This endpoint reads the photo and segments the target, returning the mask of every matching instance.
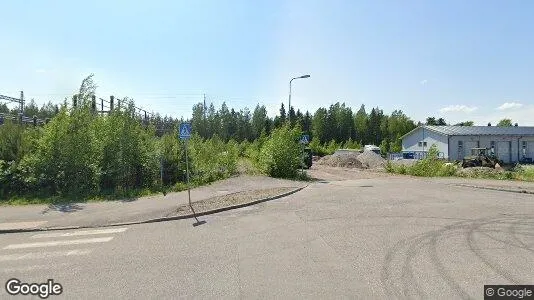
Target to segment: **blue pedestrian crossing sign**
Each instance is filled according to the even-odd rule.
[[[191,124],[189,123],[182,123],[180,124],[179,133],[179,138],[182,139],[189,139],[191,136]]]
[[[299,142],[302,144],[308,144],[309,142],[309,135],[302,135]]]

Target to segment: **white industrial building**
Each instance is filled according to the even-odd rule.
[[[402,143],[403,153],[415,154],[415,158],[424,156],[434,143],[437,147],[441,156],[449,160],[460,160],[471,154],[471,148],[488,148],[501,160],[505,163],[526,162],[531,162],[534,158],[534,127],[521,127],[517,126],[511,127],[479,126],[426,126],[419,126],[402,137]]]

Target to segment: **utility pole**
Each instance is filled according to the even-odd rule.
[[[203,97],[203,106],[204,122],[204,128],[205,138],[208,138],[208,133],[206,121],[206,95],[204,92]]]
[[[23,113],[24,107],[24,92],[22,91],[20,91],[20,113],[24,114]]]

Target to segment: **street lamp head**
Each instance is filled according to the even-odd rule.
[[[298,77],[300,78],[308,78],[311,76],[309,75],[304,75],[302,76]]]

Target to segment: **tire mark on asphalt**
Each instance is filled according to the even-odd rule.
[[[402,279],[404,283],[403,292],[405,297],[410,297],[410,289],[422,299],[428,299],[428,297],[421,286],[415,278],[413,270],[413,260],[422,249],[421,244],[426,238],[426,234],[418,238],[414,239],[410,244],[406,251],[406,255],[402,272]]]
[[[430,231],[399,241],[387,252],[381,273],[381,281],[386,295],[394,296],[399,299],[410,298],[410,289],[413,289],[416,294],[421,298],[425,299],[429,298],[415,279],[412,267],[412,262],[418,250],[423,248],[426,245],[430,245],[430,238],[435,235],[440,236],[447,232],[456,227],[459,227],[472,220],[464,220],[444,227],[440,229]],[[394,263],[396,258],[402,260],[402,274],[401,278],[395,279],[393,275],[393,271],[395,267]],[[465,293],[460,288],[459,294]],[[407,258],[402,259],[403,255]],[[402,289],[402,293],[399,292]]]
[[[518,224],[529,225],[534,225],[534,222],[520,222],[522,221],[521,219],[512,223],[512,224],[509,228],[509,234],[511,235],[512,239],[518,242],[521,246],[521,248],[534,253],[534,249],[529,246],[531,245],[526,244],[520,239],[518,238],[516,229]],[[532,236],[534,236],[534,232],[532,232]],[[534,227],[530,226],[531,230]],[[524,235],[526,234],[522,233],[520,234]],[[527,234],[525,235],[529,235],[531,234]]]
[[[499,221],[488,221],[486,222],[475,222],[469,226],[468,232],[466,238],[469,249],[486,265],[495,272],[506,279],[515,284],[519,284],[519,280],[518,280],[512,275],[507,271],[500,267],[494,263],[476,247],[475,239],[474,237],[476,230],[485,225],[492,224],[496,224],[501,222]]]
[[[426,248],[433,265],[438,274],[451,289],[462,299],[472,299],[454,278],[440,259],[437,248],[441,241],[450,237],[459,236],[464,236],[470,251],[485,265],[495,273],[515,284],[519,284],[519,280],[510,272],[494,262],[477,247],[477,240],[476,236],[481,235],[486,236],[500,244],[508,245],[533,252],[529,244],[524,243],[517,235],[531,237],[530,231],[533,227],[529,221],[532,217],[528,215],[517,215],[498,218],[483,218],[475,220],[467,220],[448,225],[440,229],[430,231],[401,240],[387,251],[381,273],[381,280],[385,293],[392,298],[411,298],[415,297],[428,298],[424,291],[415,279],[413,267],[413,260]],[[495,237],[492,232],[509,234],[513,242]],[[520,225],[528,226],[525,231],[518,233],[516,228]],[[401,275],[395,275],[395,271],[400,269],[401,267]]]
[[[437,244],[440,238],[444,234],[436,234],[431,235],[430,246],[430,256],[433,263],[439,275],[445,280],[447,284],[460,298],[465,299],[472,299],[460,286],[449,273],[444,266],[439,258],[437,251]],[[457,228],[457,229],[461,230],[461,227]]]

